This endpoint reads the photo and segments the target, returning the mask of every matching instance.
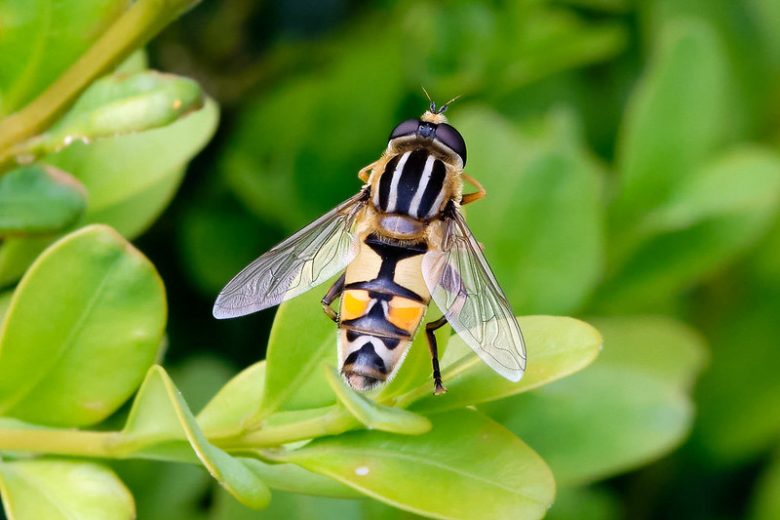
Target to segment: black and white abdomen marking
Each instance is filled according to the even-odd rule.
[[[435,217],[440,213],[445,202],[445,191],[446,167],[444,163],[424,149],[407,151],[393,157],[386,165],[374,194],[374,205],[384,213],[407,215],[416,219],[427,220]]]

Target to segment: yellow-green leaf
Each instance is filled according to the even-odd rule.
[[[166,309],[164,289],[156,271],[148,260],[113,230],[105,226],[96,225],[83,228],[58,241],[36,260],[15,291],[0,331],[0,414],[42,424],[74,426],[96,423],[115,411],[137,388],[154,359],[164,332]]]
[[[33,459],[31,460],[0,461],[0,489],[6,514],[10,520],[87,520],[102,519],[131,520],[135,518],[135,508],[132,495],[114,473],[104,466],[92,463],[52,459]]]

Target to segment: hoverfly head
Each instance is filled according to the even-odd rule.
[[[431,100],[429,108],[419,119],[410,119],[402,122],[394,128],[389,137],[389,142],[397,141],[409,141],[420,140],[426,142],[433,142],[437,145],[457,154],[465,166],[466,158],[466,147],[464,139],[456,129],[447,123],[447,119],[444,114],[450,104],[457,100],[461,96],[457,96],[439,107]]]

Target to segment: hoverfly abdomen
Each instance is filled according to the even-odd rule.
[[[390,243],[372,233],[362,241],[355,261],[348,266],[345,275],[345,283],[340,305],[340,362],[343,375],[353,387],[364,390],[386,380],[396,372],[426,311],[430,297],[421,273],[421,260],[428,247],[424,242],[401,246]]]
[[[342,329],[339,340],[342,346],[339,352],[341,357],[346,350],[350,353],[340,360],[342,374],[351,386],[362,391],[368,390],[388,380],[393,374],[408,350],[411,340],[394,337],[386,337],[372,334],[358,333],[349,329]]]

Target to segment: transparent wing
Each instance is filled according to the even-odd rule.
[[[286,300],[305,292],[330,278],[346,267],[356,254],[356,240],[352,230],[356,217],[363,208],[368,197],[368,192],[363,190],[255,260],[235,276],[221,291],[213,307],[213,315],[220,319],[241,316],[274,306]]]
[[[460,213],[455,208],[443,223],[442,249],[432,249],[426,253],[422,263],[424,279],[434,301],[445,314],[447,320],[453,328],[476,353],[481,359],[502,376],[512,381],[519,381],[525,369],[526,355],[522,333],[508,301],[498,284],[478,244]]]

